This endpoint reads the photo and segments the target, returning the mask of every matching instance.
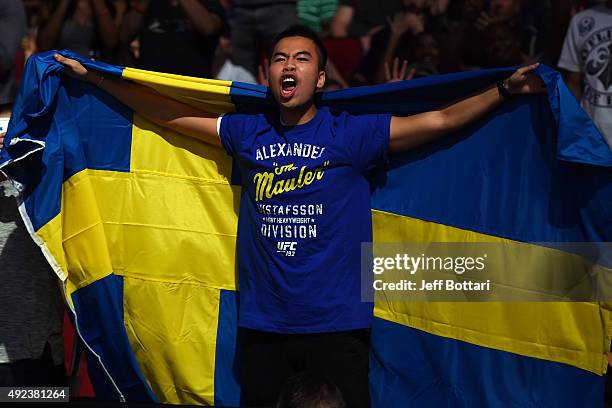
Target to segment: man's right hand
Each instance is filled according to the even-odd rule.
[[[101,74],[94,71],[90,71],[86,68],[79,62],[73,59],[67,58],[59,54],[54,55],[55,60],[62,64],[65,68],[63,72],[75,79],[88,81],[94,83],[101,78]]]
[[[133,110],[156,124],[216,146],[221,146],[221,142],[217,133],[217,117],[206,113],[198,109],[162,95],[153,89],[110,75],[105,76],[100,72],[93,69],[89,70],[77,61],[57,54],[53,57],[65,67],[64,72],[69,76],[81,80],[87,81],[99,87]]]

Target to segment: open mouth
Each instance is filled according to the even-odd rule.
[[[282,98],[287,99],[291,98],[294,94],[297,86],[297,81],[295,77],[288,75],[282,77],[281,84],[281,94]]]

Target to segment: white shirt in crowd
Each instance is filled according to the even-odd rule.
[[[584,76],[584,86],[581,104],[604,136],[608,144],[612,149],[612,10],[604,6],[597,6],[576,14],[571,21],[564,43],[558,66],[572,72],[581,72]]]
[[[216,79],[242,82],[254,84],[257,84],[257,80],[249,71],[242,67],[234,64],[228,59],[227,59],[218,74]]]

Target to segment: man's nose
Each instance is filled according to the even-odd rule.
[[[283,72],[290,72],[295,70],[295,66],[294,61],[290,58],[288,58],[285,63],[283,67]]]

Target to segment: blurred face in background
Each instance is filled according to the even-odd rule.
[[[464,5],[463,14],[464,12],[464,19],[468,21],[472,21],[477,19],[480,15],[480,13],[484,11],[485,7],[485,0],[465,0]]]
[[[424,62],[428,63],[437,68],[439,63],[440,57],[440,53],[437,41],[434,36],[428,33],[423,33],[415,39],[416,44],[415,49],[415,60],[419,62]]]
[[[76,4],[75,14],[80,13],[84,16],[90,16],[92,13],[92,9],[91,0],[78,0]]]
[[[504,20],[510,19],[518,15],[520,11],[520,0],[490,0],[490,15],[499,19]]]
[[[487,67],[489,68],[516,65],[523,63],[520,47],[520,39],[517,34],[504,23],[494,23],[489,26],[485,33],[486,43],[485,52]]]

